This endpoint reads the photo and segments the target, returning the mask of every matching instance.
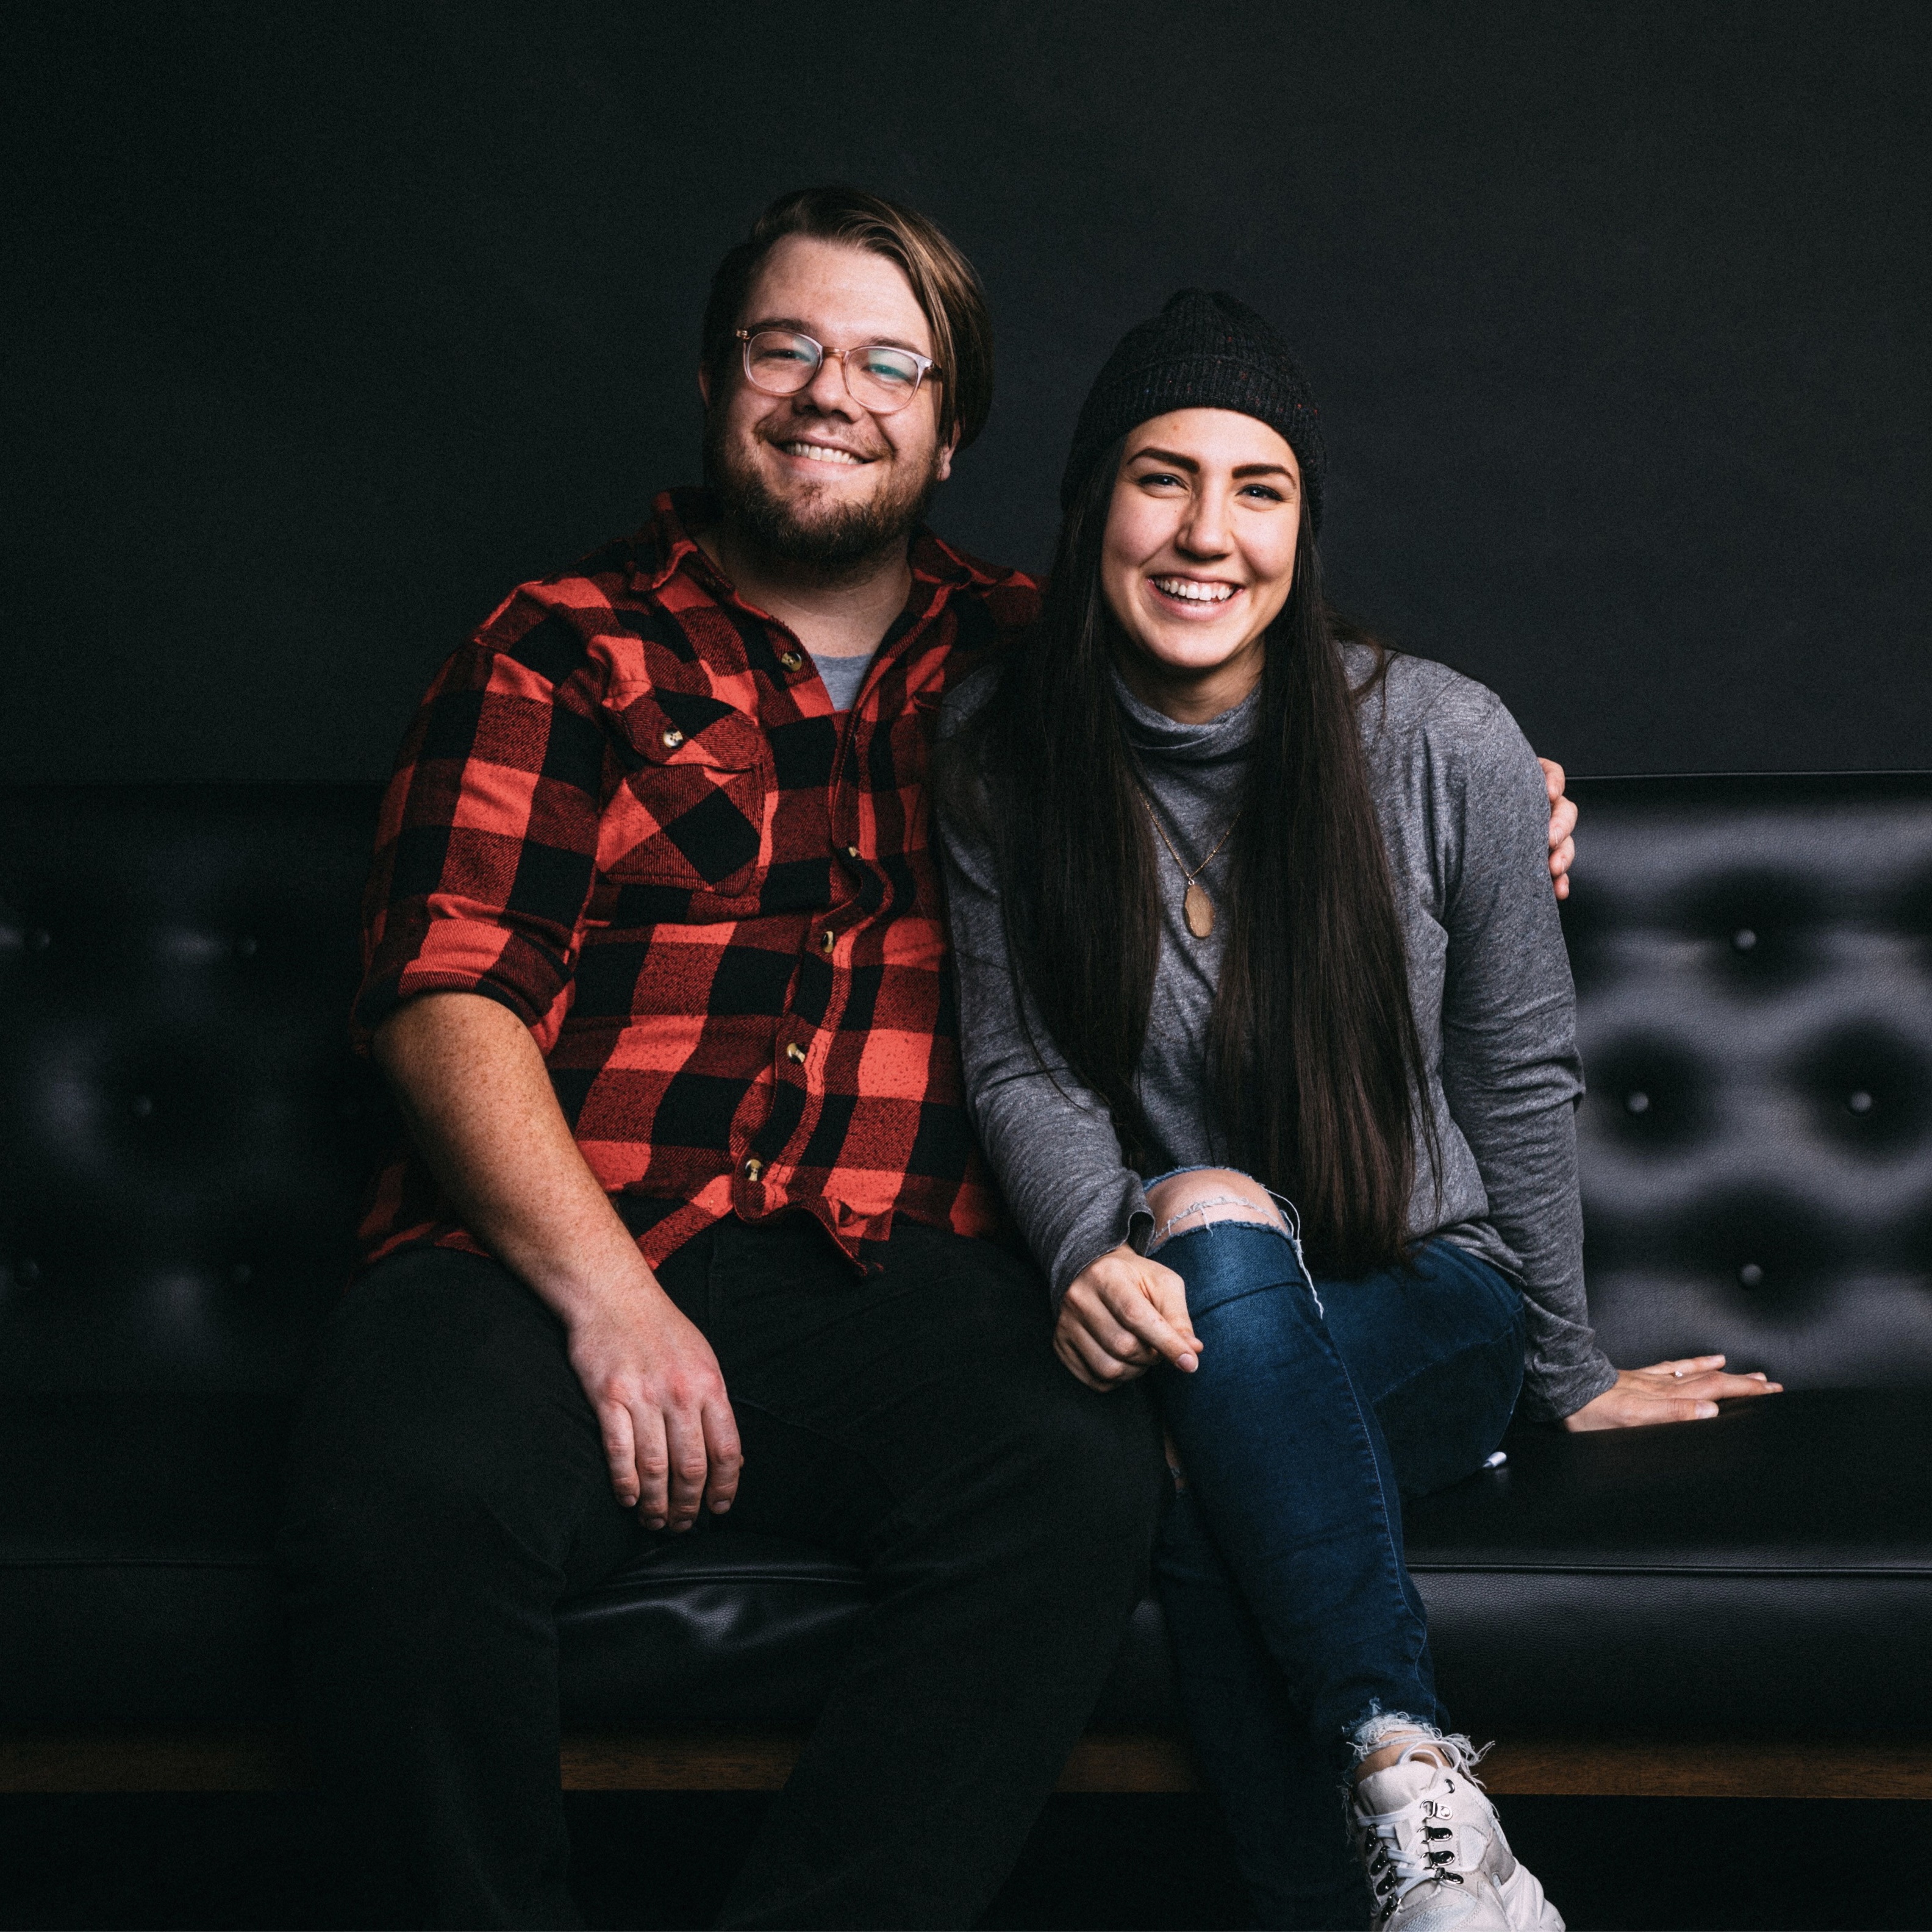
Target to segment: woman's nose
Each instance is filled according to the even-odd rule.
[[[1179,533],[1180,547],[1191,555],[1205,556],[1223,555],[1229,547],[1225,505],[1216,493],[1204,493],[1194,499],[1189,514]]]

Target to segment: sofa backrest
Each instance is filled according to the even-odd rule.
[[[1624,1365],[1721,1349],[1738,1368],[1762,1367],[1793,1386],[1932,1384],[1932,774],[1592,780],[1574,787],[1583,814],[1573,896],[1565,911],[1588,1092],[1579,1118],[1590,1302],[1603,1345]]]
[[[270,1390],[297,1384],[318,1324],[346,1278],[358,1194],[394,1121],[376,1078],[346,1049],[345,1015],[358,978],[358,905],[372,842],[377,794],[373,786],[11,788],[0,792],[0,1389]]]
[[[0,1390],[285,1390],[298,1382],[316,1328],[346,1274],[359,1190],[396,1124],[376,1078],[346,1048],[344,1019],[356,977],[357,910],[376,806],[374,787],[0,788]],[[1607,1348],[1625,1363],[1718,1348],[1797,1384],[1932,1383],[1932,778],[1588,781],[1576,889],[1567,913],[1590,1091],[1580,1118],[1593,1308]]]

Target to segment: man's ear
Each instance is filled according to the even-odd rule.
[[[957,429],[940,448],[938,455],[937,468],[938,480],[943,482],[948,479],[951,472],[952,459],[958,442],[958,434]]]

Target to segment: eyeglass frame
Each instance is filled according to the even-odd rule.
[[[839,350],[831,349],[801,329],[770,326],[754,330],[738,327],[732,333],[741,346],[741,359],[746,381],[760,394],[778,396],[802,394],[814,382],[828,358],[840,362],[842,380],[854,402],[859,400],[851,386],[847,358],[872,349],[886,349],[911,358],[917,366],[914,384],[904,401],[886,410],[860,404],[872,415],[890,415],[901,412],[914,400],[929,374],[934,382],[943,382],[946,377],[934,358],[897,344],[872,341]],[[771,391],[756,382],[751,367],[751,344],[756,336],[767,334],[788,335],[812,344],[820,359],[806,381],[791,391]]]

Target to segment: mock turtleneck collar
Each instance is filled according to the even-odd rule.
[[[1137,752],[1188,764],[1208,763],[1244,752],[1253,732],[1259,699],[1259,686],[1237,706],[1201,724],[1187,724],[1176,720],[1138,700],[1115,670],[1113,674],[1114,689],[1124,717],[1129,742]]]

